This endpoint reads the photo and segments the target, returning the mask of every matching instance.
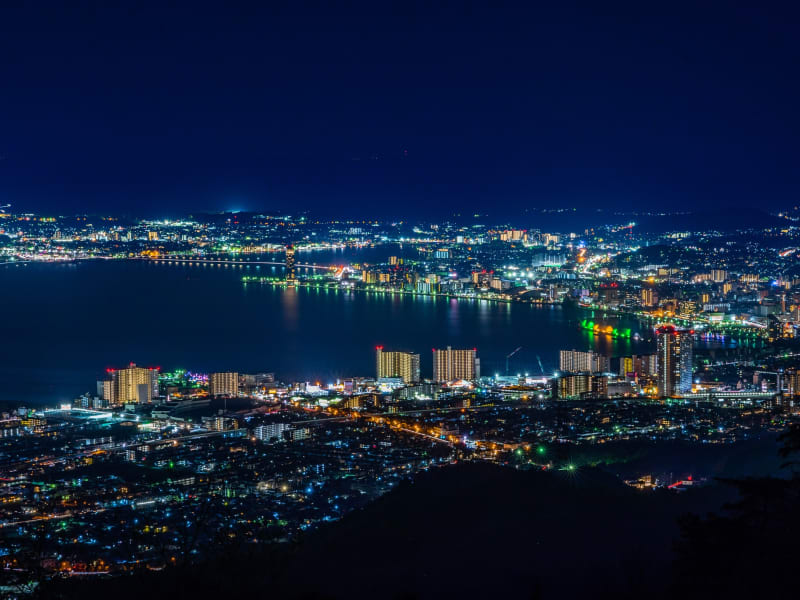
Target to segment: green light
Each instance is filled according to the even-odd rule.
[[[537,449],[537,453],[541,455],[545,454],[546,452],[546,448],[543,446],[538,446]]]

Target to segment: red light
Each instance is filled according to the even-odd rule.
[[[376,346],[376,350],[381,351],[382,351],[384,347],[382,346]]]
[[[688,481],[692,481],[692,477],[690,474],[687,479]]]

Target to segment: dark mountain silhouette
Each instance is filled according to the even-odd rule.
[[[677,545],[673,588],[686,598],[755,598],[788,597],[789,590],[796,588],[796,571],[800,553],[800,476],[796,470],[800,443],[800,424],[795,424],[779,438],[783,443],[780,454],[786,461],[784,466],[793,470],[790,477],[757,477],[725,481],[739,491],[739,498],[726,506],[724,511],[704,519],[696,516],[684,517],[681,521],[682,537]]]
[[[221,551],[218,559],[196,566],[101,582],[71,583],[51,591],[50,597],[136,599],[217,597],[380,598],[547,598],[583,596],[619,598],[666,595],[671,577],[672,547],[679,534],[678,517],[691,512],[702,515],[735,498],[735,491],[725,486],[709,486],[677,495],[666,491],[642,492],[627,487],[614,477],[593,468],[567,472],[521,471],[487,464],[469,463],[433,470],[403,484],[368,507],[319,530],[297,544],[278,546],[272,551]]]

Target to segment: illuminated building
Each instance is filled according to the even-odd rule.
[[[134,404],[151,402],[153,398],[158,397],[158,368],[146,368],[138,367],[132,362],[129,367],[124,369],[109,369],[110,381],[103,383],[103,398],[110,403],[118,405],[127,404]]]
[[[720,269],[712,269],[710,273],[711,278],[715,283],[719,283],[724,282],[727,278],[727,271]]]
[[[480,362],[477,357],[477,349],[458,349],[454,350],[449,345],[447,349],[441,350],[433,349],[433,377],[435,381],[439,381],[474,380],[480,378]]]
[[[587,373],[573,373],[557,377],[553,381],[553,397],[561,399],[580,399],[578,398],[591,399],[604,398],[608,397],[608,379],[604,376]]]
[[[787,384],[788,396],[795,398],[800,397],[800,370],[796,369],[789,369],[786,374],[786,380]]]
[[[498,291],[507,290],[512,287],[512,282],[496,276],[491,278],[491,280],[489,285],[491,289],[498,290]]]
[[[471,276],[472,278],[472,282],[475,286],[483,288],[488,288],[493,274],[484,270],[479,272],[472,272]]]
[[[694,315],[697,311],[697,303],[693,301],[681,301],[679,307],[680,305],[680,313],[683,315]],[[729,283],[725,285],[730,285]]]
[[[156,231],[148,231],[148,240],[151,241],[157,241],[158,239],[158,232]]]
[[[286,273],[286,280],[289,282],[294,282],[296,279],[295,254],[295,250],[293,245],[288,245],[286,249],[286,259],[285,263]]]
[[[311,438],[311,430],[305,426],[300,428],[293,428],[288,431],[289,438],[292,442],[306,440]]]
[[[649,288],[643,288],[641,291],[642,306],[647,307],[652,307],[658,305],[658,295],[653,289]]]
[[[284,432],[289,431],[290,429],[290,425],[286,423],[273,423],[271,424],[261,425],[254,428],[253,433],[256,438],[262,441],[269,441],[273,439],[280,441],[285,441]]]
[[[237,396],[239,387],[239,377],[238,373],[232,372],[222,372],[218,373],[211,373],[209,376],[209,394],[212,396]]]
[[[671,397],[691,392],[692,386],[692,358],[693,330],[679,329],[672,325],[662,325],[656,329],[657,345],[657,385],[659,396],[664,397]]]
[[[420,355],[415,353],[398,351],[385,351],[381,345],[376,348],[376,374],[378,379],[387,378],[400,378],[405,384],[416,383],[420,381]]]
[[[523,241],[526,237],[526,230],[505,230],[500,233],[500,237],[501,241],[509,242],[518,241]]]
[[[635,381],[641,384],[643,380],[648,381],[655,378],[657,374],[656,367],[656,355],[633,355],[620,357],[619,370],[619,376],[624,378],[628,381]]]
[[[633,356],[620,357],[620,376],[630,379],[637,379],[643,377],[654,377],[657,375],[656,366],[656,359],[655,355],[631,355]]]
[[[212,430],[217,431],[226,431],[238,429],[238,421],[234,418],[227,417],[221,416],[213,417],[213,425]]]
[[[20,435],[22,430],[21,419],[14,417],[16,418],[8,418],[0,419],[0,438],[11,437],[16,437]]]
[[[559,360],[559,369],[564,372],[572,373],[585,372],[605,372],[609,370],[609,361],[608,357],[602,355],[591,351],[584,352],[573,350],[561,350]]]
[[[633,357],[620,357],[620,368],[619,373],[621,377],[631,378],[635,377],[635,374],[633,366]]]
[[[113,395],[113,379],[105,379],[97,382],[97,393],[98,397],[102,398],[110,402]]]

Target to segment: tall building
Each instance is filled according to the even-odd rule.
[[[295,254],[294,246],[290,244],[286,248],[286,262],[285,266],[286,270],[286,280],[289,282],[294,282],[296,279]]]
[[[722,269],[712,269],[710,273],[711,278],[715,283],[719,283],[724,282],[727,278],[727,271]]]
[[[552,386],[553,397],[560,399],[595,399],[608,397],[608,380],[606,376],[600,375],[592,375],[589,373],[579,373],[577,374],[567,374],[553,379]]]
[[[693,330],[679,329],[670,324],[661,326],[656,329],[657,345],[657,385],[659,396],[664,397],[678,396],[692,391],[692,364]]]
[[[405,384],[416,383],[420,381],[420,355],[415,353],[398,351],[385,351],[381,345],[376,348],[376,374],[378,379],[385,378],[400,378]]]
[[[788,369],[785,376],[786,378],[786,385],[787,395],[792,398],[800,397],[800,369]]]
[[[658,305],[658,295],[654,289],[650,288],[643,288],[641,291],[641,302],[642,306],[647,307],[652,307]]]
[[[591,351],[585,352],[573,350],[560,350],[559,367],[560,371],[571,373],[588,372],[592,373],[609,371],[610,366],[608,357]]]
[[[628,379],[637,379],[641,377],[653,377],[657,375],[656,366],[656,355],[631,355],[633,356],[620,357],[620,364],[619,375]]]
[[[212,396],[237,396],[239,387],[239,377],[238,373],[232,372],[220,372],[209,374],[209,394]]]
[[[146,368],[138,367],[132,362],[128,368],[120,369],[108,369],[110,379],[103,383],[103,398],[112,404],[134,404],[151,402],[153,398],[158,397],[158,368]]]
[[[445,349],[433,349],[433,377],[435,381],[474,380],[480,378],[480,362],[477,357],[477,349],[453,349],[449,346]]]

